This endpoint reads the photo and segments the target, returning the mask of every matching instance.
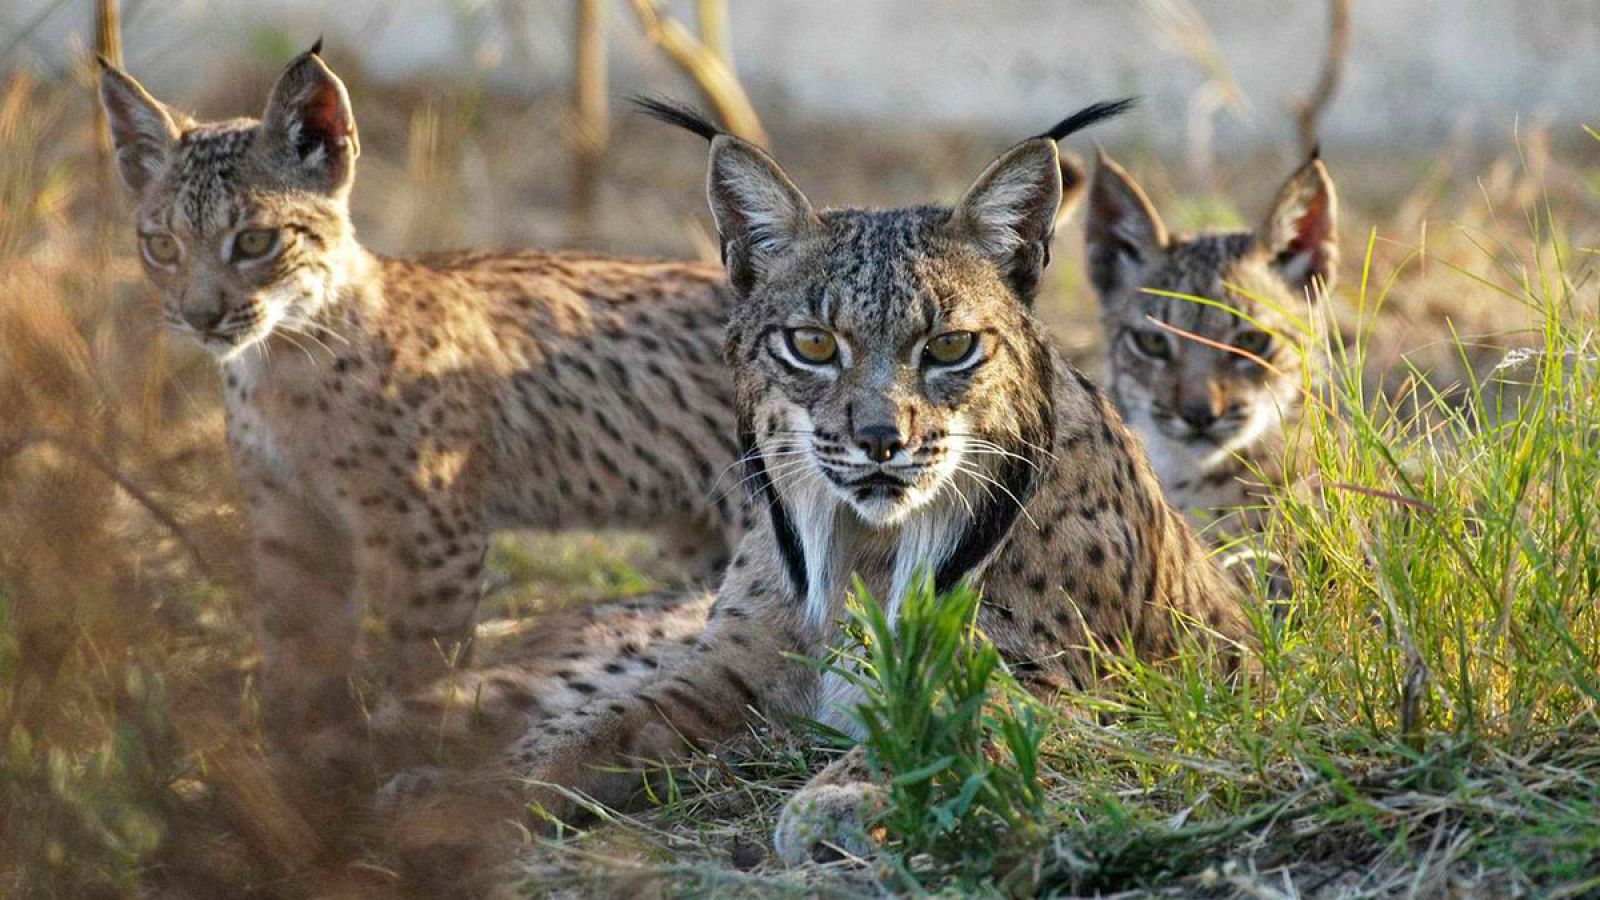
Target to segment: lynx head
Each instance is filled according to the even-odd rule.
[[[734,374],[741,437],[752,479],[770,510],[791,576],[816,613],[819,583],[829,581],[824,560],[839,557],[830,544],[846,530],[898,539],[896,599],[913,562],[930,565],[941,588],[987,557],[1026,502],[1053,436],[1051,355],[1032,309],[1063,196],[1058,148],[1049,135],[1021,142],[990,164],[955,205],[875,211],[856,209],[816,210],[767,152],[678,110],[657,106],[651,112],[712,139],[707,189],[728,275],[737,298],[728,326],[727,355]],[[1121,111],[1118,107],[1088,116],[1081,124]]]
[[[1202,450],[1237,451],[1273,429],[1301,402],[1302,364],[1291,316],[1317,323],[1321,316],[1307,313],[1333,281],[1337,261],[1335,188],[1322,162],[1314,157],[1288,179],[1264,224],[1256,232],[1209,232],[1191,236],[1170,235],[1143,191],[1120,166],[1101,155],[1089,194],[1086,227],[1088,270],[1100,299],[1108,343],[1110,393],[1131,426],[1148,436],[1156,434]],[[1212,300],[1231,310],[1155,292]]]
[[[120,173],[139,200],[136,223],[143,266],[161,292],[164,318],[171,327],[191,335],[216,356],[226,360],[279,328],[300,329],[338,288],[342,258],[352,236],[347,199],[360,146],[345,87],[318,56],[319,45],[292,62],[272,90],[261,121],[243,119],[201,124],[168,109],[128,75],[104,62],[99,94],[110,123]]]

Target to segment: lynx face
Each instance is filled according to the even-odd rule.
[[[102,81],[101,96],[110,118],[121,173],[140,200],[136,223],[143,267],[161,292],[164,318],[169,326],[193,337],[218,358],[229,359],[278,329],[293,332],[311,328],[311,318],[337,289],[345,250],[354,242],[346,203],[359,143],[343,86],[313,53],[290,67],[273,90],[261,122],[245,119],[202,125],[173,114],[124,73],[108,68]]]
[[[1033,298],[1062,195],[1057,147],[1047,138],[1023,143],[992,165],[954,208],[926,207],[887,211],[844,210],[816,212],[765,152],[724,135],[713,143],[709,190],[730,278],[740,297],[729,324],[728,353],[735,370],[736,405],[752,481],[767,500],[792,574],[812,610],[824,608],[839,577],[835,539],[852,528],[895,555],[893,597],[901,596],[914,565],[929,564],[944,572],[966,571],[1005,531],[1028,495],[1049,441],[1050,355],[1027,306]]]
[[[992,458],[1003,453],[992,437],[1017,431],[1017,423],[998,413],[1005,386],[1027,382],[1039,339],[1006,274],[973,238],[970,222],[938,207],[889,212],[827,211],[816,216],[814,230],[794,238],[772,276],[752,282],[743,309],[754,332],[748,338],[759,373],[758,421],[778,425],[755,435],[765,457],[794,462],[782,469],[796,479],[812,478],[871,525],[892,525],[945,492],[958,490],[954,478],[961,471],[983,480]],[[1063,186],[1055,221],[1070,216],[1086,179],[1078,163],[1064,155],[1058,160]],[[1034,202],[1049,203],[1044,175],[1027,187],[1043,192]]]
[[[1226,459],[1280,428],[1283,419],[1297,411],[1302,398],[1302,361],[1292,317],[1319,323],[1314,304],[1331,283],[1337,258],[1334,230],[1335,202],[1332,183],[1320,161],[1312,160],[1287,182],[1265,224],[1259,231],[1170,236],[1143,192],[1118,165],[1102,157],[1091,192],[1087,237],[1090,273],[1100,298],[1108,348],[1110,393],[1130,425],[1143,434],[1165,483],[1193,476],[1211,460]],[[1229,309],[1193,301],[1191,296],[1216,301]],[[1181,448],[1186,459],[1171,458]]]
[[[1016,428],[994,400],[1011,385],[1024,381],[1034,335],[994,267],[946,233],[948,213],[929,211],[897,215],[851,211],[826,213],[817,220],[823,232],[796,245],[780,279],[762,282],[749,298],[748,323],[735,337],[755,367],[744,376],[759,387],[757,443],[773,463],[800,455],[788,469],[809,474],[870,525],[894,524],[950,487],[952,476],[964,468],[983,472],[987,467],[978,451],[994,438]],[[882,259],[884,247],[896,247],[906,259]]]

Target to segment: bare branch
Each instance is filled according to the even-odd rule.
[[[574,70],[572,107],[568,133],[574,162],[569,210],[569,228],[577,238],[587,237],[592,220],[600,165],[609,144],[608,73],[606,51],[606,0],[576,0]]]
[[[697,18],[702,42],[708,50],[732,71],[733,63],[730,39],[727,6],[725,0],[698,0],[697,9]]]
[[[1232,72],[1205,19],[1190,0],[1143,0],[1143,6],[1160,39],[1168,48],[1186,58],[1202,76],[1202,82],[1189,98],[1187,122],[1188,166],[1191,177],[1203,182],[1211,182],[1214,172],[1214,136],[1217,113],[1225,111],[1241,122],[1249,122],[1253,117],[1253,107]]]
[[[657,0],[630,0],[648,40],[660,48],[690,76],[717,112],[725,127],[738,136],[764,146],[768,143],[767,136],[754,109],[728,60],[718,54],[726,52],[726,35],[714,25],[710,34],[697,37],[679,21],[663,16]],[[700,11],[702,29],[708,21],[723,22],[722,15],[714,8],[708,13],[707,7],[722,6],[717,0],[702,0]],[[709,41],[722,43],[721,52]]]
[[[109,120],[103,106],[97,101],[94,105],[95,115],[95,144],[97,161],[98,197],[98,248],[104,251],[107,246],[116,207],[116,198],[120,197],[115,169],[115,154]],[[123,66],[124,62],[118,0],[96,0],[94,7],[95,42],[94,49],[100,58],[119,68]]]
[[[1329,14],[1328,51],[1320,77],[1309,97],[1305,100],[1292,103],[1302,155],[1309,155],[1317,143],[1318,122],[1331,102],[1339,86],[1351,38],[1351,0],[1329,0]]]
[[[167,529],[191,557],[196,567],[209,582],[220,583],[216,571],[176,517],[118,469],[103,455],[94,449],[68,437],[42,432],[25,433],[6,444],[0,444],[0,463],[36,445],[48,445],[78,458],[95,469],[119,487],[154,519]]]

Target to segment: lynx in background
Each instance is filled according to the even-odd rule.
[[[421,684],[464,661],[471,646],[485,553],[492,528],[634,526],[657,529],[702,555],[699,572],[708,577],[741,531],[742,507],[735,492],[713,493],[714,482],[738,459],[728,375],[720,357],[727,298],[720,270],[713,266],[532,253],[466,253],[411,260],[382,258],[360,247],[347,207],[360,144],[346,90],[313,49],[291,63],[272,91],[262,118],[199,124],[167,109],[126,74],[106,65],[101,86],[123,177],[138,196],[137,230],[144,267],[159,289],[166,323],[199,342],[217,358],[225,387],[227,435],[253,536],[256,590],[261,607],[269,721],[290,735],[346,710],[363,600],[380,612],[388,647],[380,670],[399,689]]]
[[[1111,105],[1089,108],[1045,136],[1020,143],[992,164],[954,207],[816,210],[767,153],[681,110],[656,105],[655,114],[712,140],[708,192],[736,302],[730,315],[727,356],[733,368],[740,438],[753,488],[767,514],[739,545],[701,636],[642,683],[536,725],[514,752],[514,764],[536,782],[573,788],[613,803],[626,799],[639,780],[614,768],[638,760],[673,759],[690,743],[718,742],[739,735],[756,711],[821,718],[850,729],[849,686],[794,657],[822,657],[835,642],[852,572],[878,597],[896,598],[924,571],[940,591],[965,581],[984,592],[979,624],[1018,673],[1042,691],[1094,684],[1098,676],[1086,646],[1127,642],[1143,656],[1156,661],[1177,653],[1189,628],[1227,648],[1250,638],[1236,588],[1207,557],[1180,515],[1169,506],[1138,446],[1098,388],[1059,357],[1032,310],[1062,194],[1056,138],[1121,110]],[[548,791],[540,799],[556,812],[569,808],[561,795]]]
[[[1108,356],[1108,392],[1129,426],[1139,433],[1169,499],[1199,526],[1211,524],[1224,536],[1257,526],[1264,487],[1291,481],[1289,443],[1303,402],[1307,361],[1301,347],[1317,347],[1323,325],[1323,294],[1332,287],[1338,260],[1335,188],[1322,162],[1314,156],[1285,183],[1263,225],[1255,231],[1170,234],[1142,189],[1120,166],[1102,154],[1089,191],[1086,231],[1088,269],[1102,308]],[[1296,318],[1313,326],[1312,339],[1302,346]],[[1213,301],[1230,308],[1198,303],[1187,296]]]

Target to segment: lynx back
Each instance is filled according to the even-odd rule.
[[[271,92],[262,118],[199,123],[166,108],[129,76],[107,65],[100,85],[124,178],[137,195],[140,254],[171,328],[193,337],[217,359],[225,389],[227,433],[254,542],[255,587],[262,609],[265,680],[270,718],[291,733],[349,710],[349,681],[365,601],[382,620],[382,672],[397,687],[419,684],[464,661],[471,646],[485,552],[492,528],[641,527],[655,529],[700,554],[699,574],[709,578],[744,528],[741,498],[712,488],[738,458],[728,378],[721,356],[727,296],[720,270],[703,265],[535,253],[463,253],[412,260],[380,258],[357,243],[347,202],[361,143],[346,90],[315,50],[294,59]]]

